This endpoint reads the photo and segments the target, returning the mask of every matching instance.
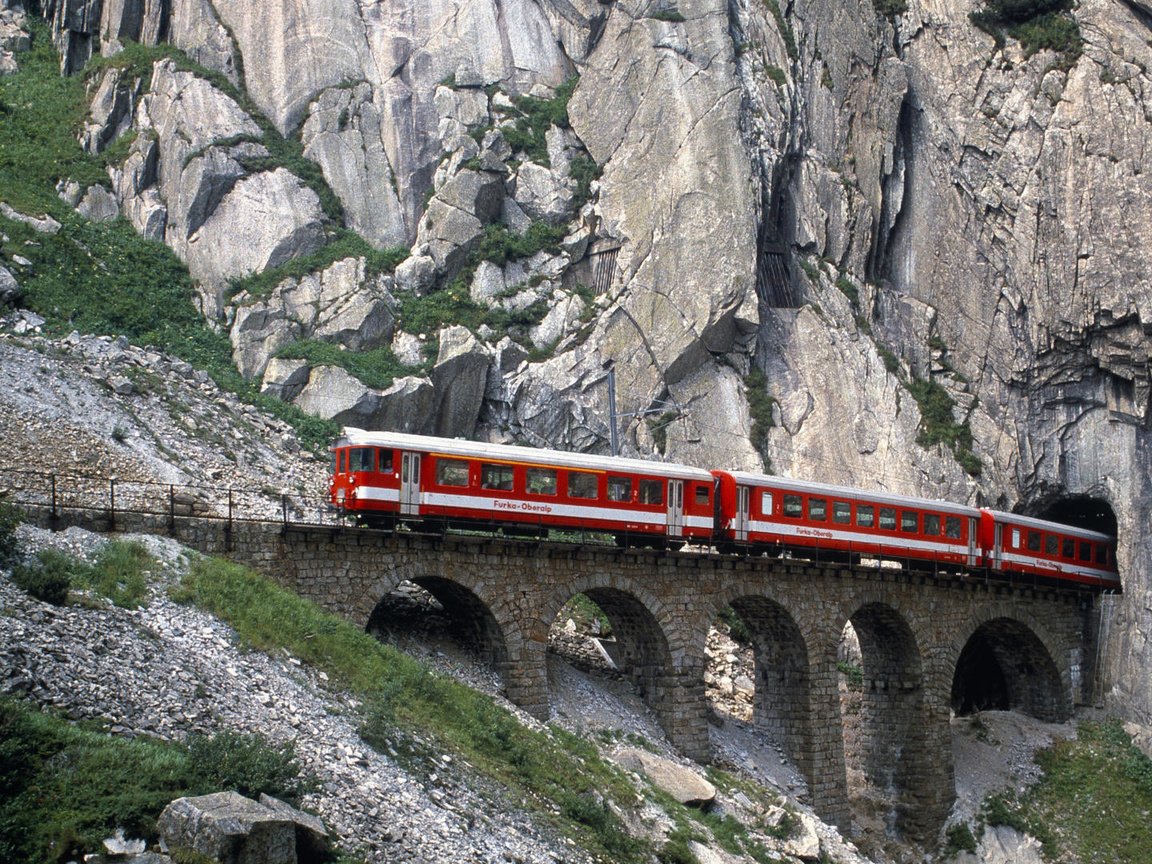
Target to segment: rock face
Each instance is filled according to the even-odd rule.
[[[296,864],[295,823],[285,815],[234,792],[222,792],[191,798],[180,798],[168,805],[161,814],[157,826],[160,834],[169,847],[185,847],[226,864]]]

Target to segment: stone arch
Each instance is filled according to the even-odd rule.
[[[811,728],[811,660],[805,631],[787,607],[762,593],[744,593],[733,597],[727,603],[746,626],[751,636],[755,669],[755,689],[753,705],[753,724],[777,743],[811,784],[813,777],[813,750]]]
[[[1062,722],[1071,716],[1072,702],[1067,670],[1062,669],[1055,658],[1060,656],[1051,638],[1036,624],[1025,624],[1014,610],[996,607],[976,616],[960,631],[960,637],[950,650],[950,669],[952,673],[950,701],[954,714],[965,714],[987,709],[1017,710],[1047,722]]]
[[[450,637],[467,649],[473,652],[496,672],[510,699],[533,713],[540,713],[529,693],[522,693],[524,672],[517,668],[525,641],[520,627],[503,598],[490,596],[485,583],[457,578],[452,568],[438,568],[432,560],[420,567],[407,567],[375,575],[353,603],[357,620],[366,628],[375,619],[387,597],[407,580],[427,592],[439,603],[448,620]]]
[[[646,587],[619,580],[598,579],[593,577],[578,580],[553,593],[542,609],[542,626],[545,633],[566,602],[578,594],[584,594],[602,610],[610,623],[614,639],[605,646],[620,671],[652,711],[671,740],[679,745],[677,730],[684,722],[681,712],[683,679],[686,665],[693,668],[703,663],[684,662],[687,654],[682,645],[674,646],[669,634],[675,630],[661,601]],[[680,665],[675,662],[675,656],[682,658]]]
[[[903,835],[914,839],[928,837],[937,829],[944,814],[939,812],[939,794],[933,788],[942,758],[951,769],[950,755],[941,751],[948,736],[931,729],[925,703],[924,661],[920,641],[905,616],[888,603],[872,599],[861,602],[840,624],[851,623],[860,644],[862,680],[860,702],[860,767],[866,787],[881,799],[894,802],[883,815],[884,829],[889,836]]]

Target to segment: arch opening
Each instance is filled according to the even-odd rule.
[[[927,742],[920,652],[910,626],[893,608],[875,602],[859,608],[844,625],[838,653],[843,740],[850,806],[855,829],[881,847],[900,838],[921,839],[939,827],[928,823],[932,817],[921,803],[931,798],[930,790],[919,788],[931,774],[925,767],[939,754],[930,754]]]
[[[413,653],[444,656],[459,655],[458,659],[489,666],[502,678],[508,659],[508,649],[503,629],[487,605],[474,593],[465,587],[442,577],[423,577],[403,582],[376,603],[365,630],[378,639]]]
[[[982,625],[969,637],[957,661],[951,689],[951,709],[958,716],[966,716],[985,710],[1015,710],[1047,722],[1061,722],[1071,715],[1070,699],[1066,698],[1060,672],[1044,644],[1034,632],[1023,623],[1009,618],[997,618]]]
[[[602,698],[619,701],[621,710],[628,710],[627,702],[636,696],[653,712],[665,734],[670,730],[675,712],[673,696],[675,685],[672,656],[666,636],[652,612],[634,595],[615,588],[598,587],[570,597],[550,624],[548,642],[549,661],[548,672],[554,706],[559,702],[559,683],[568,683],[573,669],[608,682],[625,682],[623,691],[610,683]],[[583,724],[595,725],[600,721],[578,703],[560,707],[560,712]],[[566,698],[579,698],[585,688],[568,686],[563,688]]]

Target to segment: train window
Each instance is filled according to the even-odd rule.
[[[340,462],[343,451],[337,450],[333,450],[330,465],[330,473],[335,474],[340,472]]]
[[[834,501],[832,505],[832,517],[834,522],[841,524],[849,524],[851,520],[851,508],[849,502]]]
[[[393,449],[378,449],[378,464],[377,471],[381,473],[392,473],[394,469],[393,457],[394,458]]]
[[[642,479],[639,482],[639,499],[642,504],[658,505],[663,504],[664,499],[663,490],[663,480]]]
[[[1058,555],[1059,541],[1055,535],[1049,534],[1044,535],[1045,543],[1045,552],[1047,555],[1054,556]]]
[[[695,501],[696,505],[707,506],[710,500],[710,490],[709,486],[700,483],[695,490]]]
[[[919,533],[919,513],[915,511],[908,511],[906,510],[901,512],[901,531],[907,533]]]
[[[1085,562],[1091,562],[1092,558],[1092,544],[1087,541],[1080,541],[1079,546],[1079,560]]]
[[[783,512],[785,516],[792,518],[801,518],[803,514],[802,499],[801,495],[785,494],[783,497]]]
[[[481,488],[503,491],[511,491],[513,487],[513,469],[510,465],[483,463],[481,467]]]
[[[951,516],[945,517],[945,534],[948,538],[959,539],[962,535],[962,525],[960,517]]]
[[[1062,549],[1061,556],[1070,559],[1075,557],[1075,541],[1070,538],[1063,538],[1062,543]]]
[[[1041,534],[1037,531],[1029,531],[1027,535],[1027,547],[1029,551],[1038,552],[1041,548]]]
[[[545,468],[529,468],[526,472],[526,490],[529,494],[553,496],[557,495],[557,473],[555,469]]]
[[[597,497],[598,478],[596,474],[585,472],[570,471],[568,474],[567,491],[569,497],[578,498],[593,499]]]
[[[374,471],[375,453],[375,448],[360,447],[349,450],[349,471],[354,472],[369,472]]]
[[[632,478],[609,476],[607,483],[607,496],[609,501],[626,502],[630,502],[632,498]]]
[[[1106,566],[1108,558],[1108,547],[1102,543],[1097,543],[1095,547],[1095,563]]]
[[[766,516],[771,516],[773,512],[773,493],[769,491],[763,491],[761,501],[762,514]]]
[[[469,482],[469,463],[464,460],[445,458],[437,458],[436,480],[439,485],[450,486],[467,486]]]
[[[940,516],[937,514],[929,513],[924,515],[924,519],[923,530],[926,535],[937,536],[940,534]]]
[[[884,530],[896,530],[896,512],[895,508],[880,508],[879,515],[879,527]]]
[[[875,509],[873,505],[867,505],[859,504],[856,509],[856,523],[858,526],[871,528],[874,524]]]
[[[1011,544],[1012,548],[1020,548],[1021,544],[1021,536],[1020,531],[1017,527],[1012,530],[1011,540]]]
[[[827,500],[823,498],[809,498],[808,505],[808,518],[813,521],[826,521]]]

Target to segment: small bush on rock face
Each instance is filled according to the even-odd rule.
[[[59,606],[65,605],[76,573],[77,562],[68,556],[53,549],[46,549],[39,552],[35,561],[29,564],[20,564],[13,569],[12,578],[16,585],[37,599]]]

